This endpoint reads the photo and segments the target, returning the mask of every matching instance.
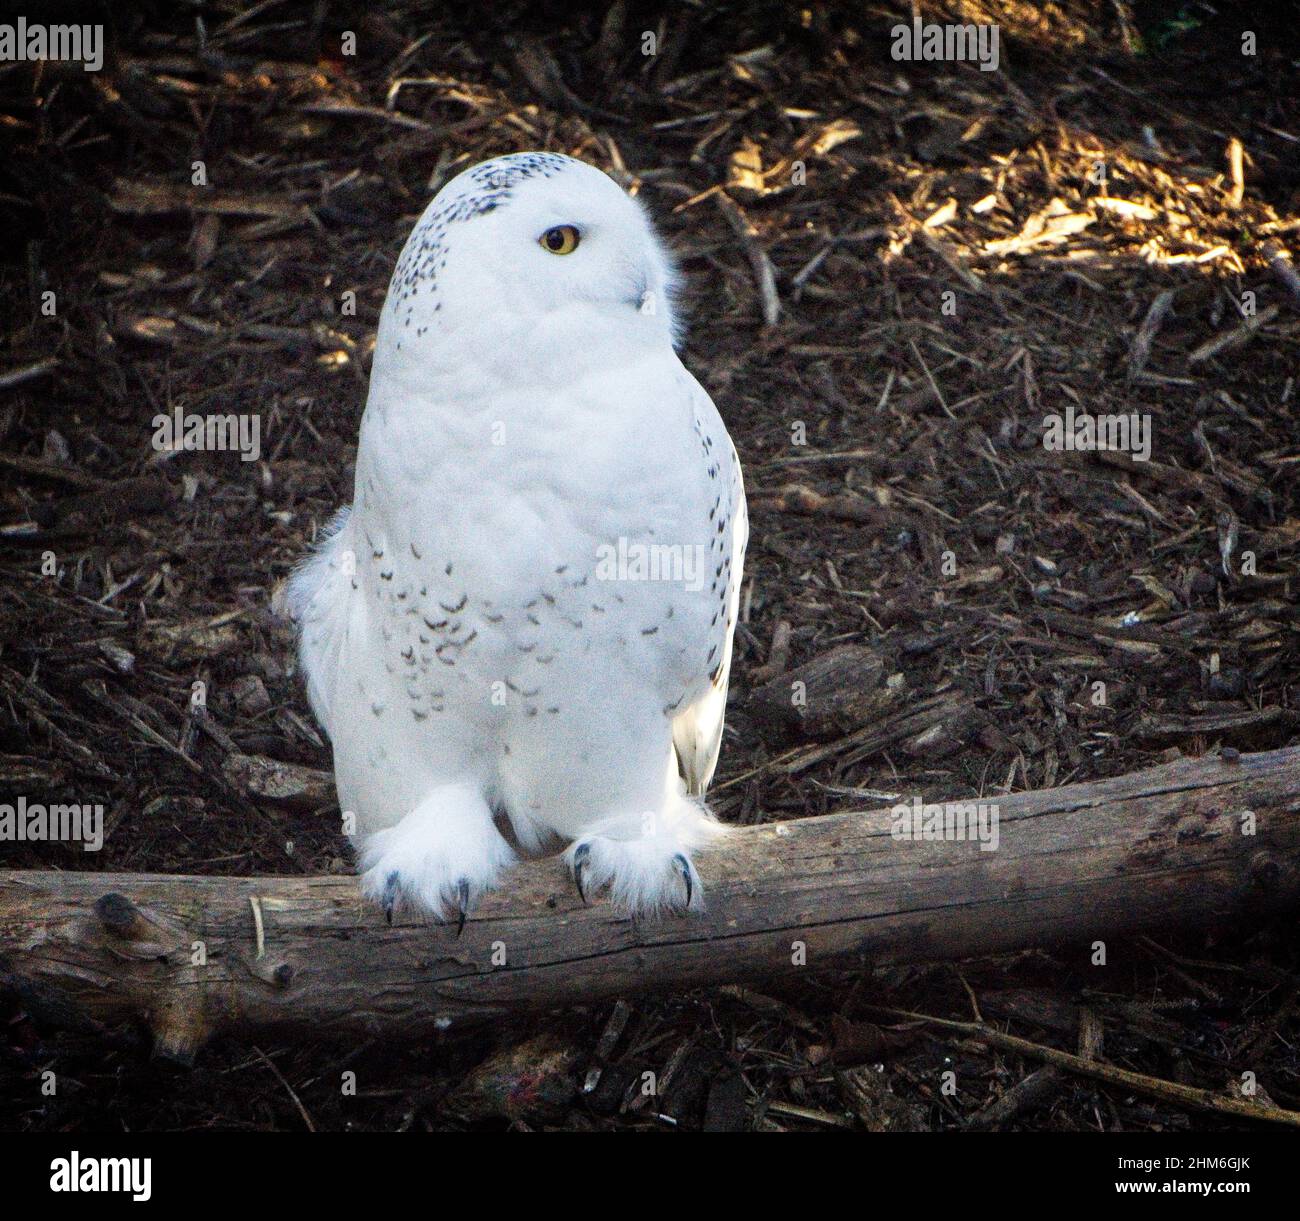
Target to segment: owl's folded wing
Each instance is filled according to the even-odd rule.
[[[356,566],[354,553],[350,550],[349,507],[343,507],[321,534],[312,553],[294,572],[288,585],[288,603],[299,633],[299,660],[306,682],[310,704],[318,722],[329,736],[333,737],[331,700]]]
[[[714,774],[720,751],[727,699],[735,627],[738,620],[744,558],[749,534],[746,503],[739,463],[733,445],[731,455],[734,484],[732,515],[731,587],[728,592],[727,622],[721,661],[704,696],[683,710],[672,722],[672,735],[681,773],[690,795],[703,796]]]

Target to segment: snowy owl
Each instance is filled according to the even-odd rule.
[[[289,585],[310,703],[332,742],[340,809],[353,815],[364,892],[392,915],[400,905],[459,923],[518,857],[566,848],[565,859],[584,902],[601,893],[634,917],[683,911],[702,902],[691,850],[723,831],[702,802],[720,747],[748,526],[741,471],[733,444],[711,399],[676,355],[672,266],[641,207],[600,170],[565,155],[526,152],[476,164],[446,185],[423,213],[400,254],[382,310],[356,462],[354,496]]]

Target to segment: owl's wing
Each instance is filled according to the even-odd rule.
[[[299,661],[306,681],[309,700],[315,717],[328,736],[333,737],[331,703],[355,570],[355,558],[350,551],[349,508],[344,506],[321,534],[312,553],[294,572],[288,585],[288,603],[299,632]]]
[[[684,709],[672,722],[672,736],[680,770],[689,793],[695,796],[703,796],[714,774],[720,751],[726,707],[735,628],[738,619],[744,559],[749,533],[747,509],[739,462],[733,445],[729,441],[732,481],[731,586],[728,592],[727,619],[721,661],[705,694],[693,704]]]

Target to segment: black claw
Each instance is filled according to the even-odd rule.
[[[385,883],[383,898],[383,906],[388,926],[392,926],[394,908],[397,902],[399,874],[395,870],[389,874]]]
[[[690,863],[684,854],[679,853],[672,859],[680,871],[685,885],[686,895],[686,908],[690,907],[693,895],[692,873]]]
[[[457,887],[458,909],[457,939],[459,939],[463,932],[465,925],[470,905],[470,886],[467,879],[461,879]]]
[[[575,850],[573,858],[573,869],[575,884],[580,897],[585,906],[589,903],[583,885],[583,871],[586,866],[590,853],[590,847],[586,844],[582,844]]]

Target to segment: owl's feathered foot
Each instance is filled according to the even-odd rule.
[[[494,825],[489,807],[474,787],[451,784],[435,791],[397,824],[366,837],[362,851],[362,889],[365,894],[381,906],[389,925],[399,908],[408,907],[433,917],[440,923],[456,923],[459,935],[482,894],[493,886],[501,870],[515,860],[515,854]]]
[[[679,874],[684,892],[684,903],[669,905],[675,914],[682,915],[691,908],[695,890],[695,871],[688,857],[682,853],[676,853],[672,859],[673,866]],[[589,842],[583,842],[575,849],[572,859],[572,873],[577,891],[584,905],[589,905],[586,888],[585,877],[590,861],[591,846]]]
[[[477,903],[477,898],[472,896],[471,882],[463,877],[456,885],[455,890],[457,921],[457,937],[462,936],[467,918]],[[401,874],[394,869],[385,880],[382,895],[382,905],[388,926],[392,925],[394,912],[399,906],[402,890]]]
[[[658,820],[650,832],[623,837],[618,833],[640,828],[637,820],[616,821],[601,828],[607,834],[590,834],[573,843],[566,856],[579,895],[585,904],[600,891],[607,890],[612,903],[635,917],[653,917],[665,914],[681,915],[703,909],[702,888],[688,849],[720,833],[722,828],[693,803],[671,821]]]

